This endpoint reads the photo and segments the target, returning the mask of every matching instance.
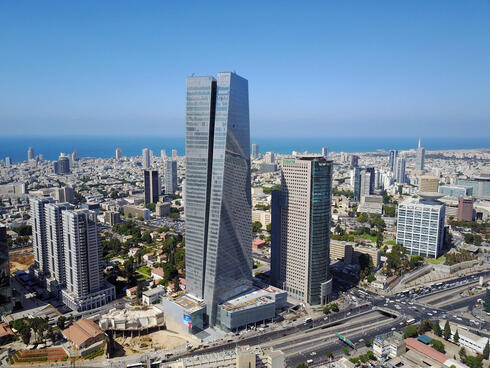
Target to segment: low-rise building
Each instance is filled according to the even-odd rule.
[[[87,319],[82,319],[74,322],[71,326],[66,329],[62,331],[62,333],[66,339],[71,341],[78,349],[84,349],[96,343],[104,340],[104,332],[94,321]]]
[[[138,206],[127,205],[123,206],[123,212],[124,216],[126,216],[136,218],[142,218],[146,220],[150,219],[150,210],[146,208],[139,206]]]
[[[360,212],[370,213],[375,214],[379,214],[381,215],[383,211],[383,197],[378,195],[365,195],[361,197],[361,201],[357,211]]]
[[[366,254],[370,256],[374,267],[379,267],[381,260],[381,256],[380,252],[377,248],[358,245],[353,248],[352,262],[355,263],[359,263],[359,258],[360,254]]]
[[[161,295],[164,295],[166,292],[165,287],[161,286],[157,286],[157,287],[147,290],[142,293],[142,300],[143,304],[149,305],[153,304],[158,301],[159,301]]]
[[[171,204],[168,202],[158,202],[155,207],[155,210],[156,216],[161,217],[165,217],[169,216],[171,209]]]
[[[467,330],[467,327],[462,325],[451,322],[450,321],[451,337],[452,340],[454,335],[458,330],[459,339],[458,344],[463,347],[479,354],[482,354],[489,338],[479,336]],[[442,330],[443,330],[447,320],[439,320],[439,324]]]
[[[259,222],[262,224],[262,228],[265,230],[267,226],[267,225],[271,224],[271,215],[270,211],[257,210],[253,210],[252,213],[252,222]]]
[[[336,261],[342,260],[346,266],[352,263],[352,259],[353,249],[355,247],[355,243],[352,243],[344,241],[334,240],[330,240],[330,260],[332,263]]]
[[[401,334],[394,332],[383,335],[376,336],[373,342],[373,352],[377,358],[384,357],[394,358],[406,352],[406,345]]]
[[[271,320],[275,317],[277,312],[286,306],[287,301],[287,292],[278,288],[271,286],[261,289],[255,287],[240,295],[218,306],[218,316],[220,327],[227,331],[232,331],[246,326],[253,323]]]
[[[164,278],[164,273],[163,269],[159,267],[160,268],[153,268],[151,271],[151,277],[153,280],[153,281],[157,283],[158,282]]]

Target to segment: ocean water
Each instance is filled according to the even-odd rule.
[[[121,148],[124,156],[139,156],[145,147],[153,150],[155,156],[160,156],[160,149],[165,149],[169,156],[172,149],[177,149],[180,156],[185,154],[185,137],[131,136],[56,136],[52,137],[42,136],[0,136],[0,159],[10,156],[14,162],[25,161],[27,157],[27,151],[29,147],[33,147],[35,155],[43,154],[45,159],[50,160],[58,159],[60,152],[70,153],[77,149],[79,157],[96,157],[105,158],[114,157],[116,148]],[[377,150],[386,150],[395,149],[404,150],[418,147],[418,137],[314,137],[308,138],[252,137],[251,142],[259,144],[259,148],[262,153],[269,151],[280,153],[289,153],[294,150],[300,152],[320,152],[323,146],[327,146],[330,152],[373,152]],[[448,138],[428,137],[422,137],[422,145],[428,150],[490,148],[490,137],[484,137],[466,138],[452,137]]]

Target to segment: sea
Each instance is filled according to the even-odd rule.
[[[0,136],[0,160],[8,156],[15,162],[26,161],[28,148],[32,146],[35,155],[43,154],[45,160],[56,160],[61,152],[70,153],[76,148],[79,157],[90,157],[105,158],[114,157],[116,148],[121,148],[123,156],[140,156],[143,148],[152,149],[155,156],[159,156],[161,149],[165,149],[168,156],[174,148],[180,156],[185,154],[185,137],[157,136],[18,136]],[[278,153],[291,153],[292,151],[313,153],[320,152],[322,147],[328,147],[328,152],[371,152],[394,149],[405,150],[417,148],[419,137],[358,137],[313,137],[307,138],[277,137],[252,137],[250,142],[259,144],[259,152],[264,153],[270,151]],[[422,145],[427,150],[442,150],[461,149],[490,148],[490,137],[422,137]]]

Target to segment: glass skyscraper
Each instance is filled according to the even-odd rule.
[[[216,325],[217,306],[251,286],[252,267],[251,248],[252,243],[250,169],[250,135],[248,89],[248,81],[233,73],[218,73],[217,78],[209,77],[188,77],[187,82],[186,127],[186,174],[185,203],[186,225],[186,280],[188,293],[205,301],[210,325]]]
[[[293,159],[282,160],[281,192],[273,192],[272,201],[271,242],[271,276],[273,284],[286,290],[288,294],[311,305],[323,304],[328,301],[332,284],[328,274],[329,260],[331,211],[331,197],[333,162],[317,155],[297,156]]]
[[[6,228],[0,225],[0,314],[8,314],[12,312],[13,306],[12,290],[10,280],[9,252],[7,237]]]

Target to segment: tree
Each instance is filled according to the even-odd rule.
[[[364,343],[366,347],[368,347],[372,346],[373,339],[371,338],[366,338],[365,340],[364,338]]]
[[[360,213],[357,219],[358,219],[359,222],[364,223],[368,222],[369,218],[368,219],[368,214],[364,212],[362,213]]]
[[[336,303],[331,303],[330,305],[332,310],[335,312],[338,312],[339,310],[338,304]]]
[[[467,356],[465,361],[464,362],[468,367],[473,368],[483,368],[483,362],[482,364],[483,358],[482,354],[477,356]]]
[[[436,350],[442,353],[446,352],[445,351],[445,348],[443,343],[439,340],[433,339],[430,341],[430,345]]]
[[[271,230],[271,224],[267,224],[266,227],[267,232],[269,232],[270,234]]]
[[[65,327],[66,317],[62,316],[61,316],[58,318],[57,325],[60,330],[63,330]]]
[[[349,349],[345,347],[342,349],[342,351],[345,355],[349,355]]]
[[[323,309],[323,313],[325,314],[329,314],[331,311],[331,307],[328,305],[326,305]]]
[[[406,327],[404,331],[404,338],[417,337],[418,335],[417,328],[414,326],[410,325]]]
[[[327,358],[330,359],[333,357],[333,353],[331,351],[327,351],[326,354]]]
[[[156,206],[156,204],[154,203],[148,203],[144,206],[148,209],[150,209],[151,212],[155,212]]]
[[[453,337],[454,342],[457,343],[459,342],[459,333],[457,329]]]
[[[31,335],[31,329],[29,327],[22,329],[20,332],[21,338],[24,344],[28,345],[30,341]]]
[[[430,331],[432,328],[431,324],[429,320],[422,320],[418,328],[418,334],[421,335],[428,331]]]
[[[461,347],[461,348],[458,353],[462,362],[465,362],[467,357],[466,351],[464,347]]]
[[[308,368],[308,366],[304,363],[302,363],[298,365],[297,364],[296,368]]]
[[[448,320],[446,320],[446,322],[444,326],[443,335],[443,336],[445,340],[449,340],[451,336],[451,332],[450,325]]]
[[[432,325],[432,329],[434,333],[435,334],[439,337],[443,336],[442,335],[442,331],[439,324],[439,321],[434,321]]]
[[[253,233],[257,233],[261,232],[262,228],[262,223],[260,221],[256,221],[252,223],[252,227]]]
[[[487,342],[483,351],[483,358],[488,360],[489,358],[490,352],[490,348],[489,341],[487,338]]]

